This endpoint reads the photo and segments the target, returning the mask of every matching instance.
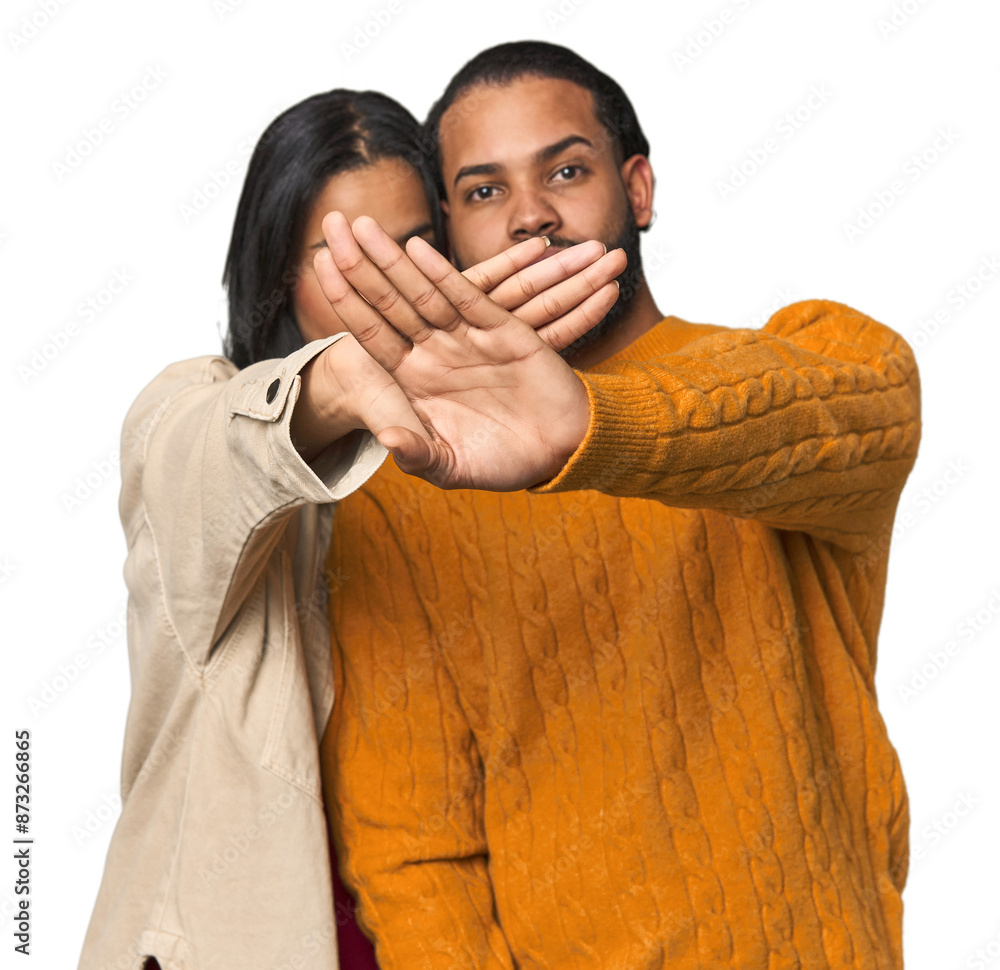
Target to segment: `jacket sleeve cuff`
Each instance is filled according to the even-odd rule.
[[[358,432],[335,442],[308,465],[291,442],[290,420],[301,389],[301,371],[310,360],[347,334],[343,333],[311,342],[285,358],[262,361],[241,371],[242,379],[229,404],[229,422],[255,421],[263,424],[269,471],[273,481],[292,497],[311,503],[327,503],[339,501],[361,486],[381,465],[388,453],[370,432]]]

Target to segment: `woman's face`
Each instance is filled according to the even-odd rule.
[[[322,230],[322,219],[331,211],[341,211],[350,222],[362,215],[371,216],[401,247],[410,236],[418,235],[433,243],[432,218],[423,183],[415,169],[401,158],[379,160],[365,167],[336,175],[329,180],[310,210],[298,257],[298,280],[293,297],[294,313],[305,342],[323,338],[347,329],[324,295],[313,268],[313,259],[317,251],[326,245]]]

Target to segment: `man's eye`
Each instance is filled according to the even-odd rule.
[[[470,201],[483,201],[492,198],[497,188],[493,186],[484,185],[474,188],[467,197]]]
[[[583,171],[582,166],[572,165],[567,165],[560,168],[555,174],[555,176],[564,181],[571,180]]]

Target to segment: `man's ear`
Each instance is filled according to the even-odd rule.
[[[649,225],[652,218],[653,208],[654,175],[648,157],[641,154],[634,154],[622,164],[620,172],[637,225],[641,229]]]

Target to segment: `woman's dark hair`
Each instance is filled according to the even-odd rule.
[[[379,92],[337,89],[305,99],[278,116],[264,132],[253,151],[238,206],[223,275],[229,306],[228,328],[223,340],[224,354],[241,369],[260,360],[286,356],[305,344],[294,314],[292,295],[298,277],[296,258],[312,205],[332,176],[364,167],[380,159],[402,159],[415,169],[423,182],[431,210],[435,241],[440,246],[444,236],[431,159],[421,148],[420,128],[415,118],[401,105]]]
[[[434,160],[439,192],[444,196],[444,187],[441,181],[439,147],[443,115],[457,99],[478,85],[498,86],[508,84],[525,76],[567,80],[591,92],[597,119],[609,134],[620,162],[636,154],[649,156],[650,147],[631,102],[619,84],[569,48],[541,41],[519,41],[498,45],[480,52],[456,73],[441,96],[431,108],[423,127],[424,144]]]

